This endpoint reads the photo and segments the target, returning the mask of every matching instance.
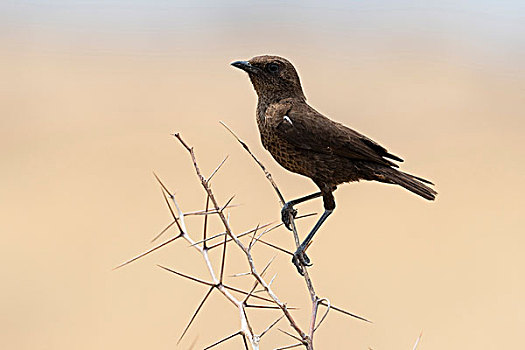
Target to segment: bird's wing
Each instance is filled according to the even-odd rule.
[[[402,159],[389,153],[385,148],[363,135],[339,123],[332,121],[315,110],[304,102],[284,100],[269,107],[266,113],[266,121],[276,130],[277,135],[297,147],[320,153],[335,154],[350,159],[363,160],[396,167],[397,165],[385,158],[402,161]]]

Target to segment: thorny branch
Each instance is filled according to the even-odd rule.
[[[327,315],[331,308],[330,303],[327,298],[319,298],[316,294],[312,281],[308,274],[307,269],[303,266],[304,275],[303,276],[312,301],[312,309],[309,333],[306,338],[302,337],[302,342],[306,347],[308,349],[313,349],[313,336],[316,329],[316,321],[319,305],[327,306],[327,310],[318,325],[320,325]],[[265,167],[250,150],[247,144],[238,137],[226,124],[221,121],[220,123],[229,131],[250,155],[259,166],[274,189],[279,199],[282,207],[286,202],[277,185],[270,174]],[[298,234],[293,215],[291,215],[290,220],[296,246],[296,249],[300,244],[299,236]],[[357,315],[349,314],[352,316],[368,322],[369,321]],[[337,307],[332,309],[337,310]]]
[[[155,173],[154,175],[162,190],[162,194],[171,214],[173,221],[155,237],[153,241],[173,227],[178,228],[178,234],[149,250],[123,263],[115,268],[119,268],[137,260],[181,238],[185,240],[202,256],[210,277],[210,281],[203,280],[163,266],[158,267],[174,274],[192,281],[208,286],[208,290],[190,319],[179,340],[182,340],[211,294],[217,290],[237,308],[240,320],[240,330],[210,345],[206,349],[212,348],[226,341],[240,336],[246,349],[250,345],[252,349],[257,350],[262,337],[268,333],[281,319],[285,318],[295,334],[279,329],[296,340],[296,343],[279,348],[286,349],[298,346],[303,346],[309,350],[313,350],[313,341],[314,333],[324,320],[330,311],[334,310],[355,318],[369,322],[365,319],[332,305],[328,299],[318,297],[314,290],[313,283],[307,272],[303,275],[312,303],[310,322],[308,330],[303,330],[289,310],[295,310],[277,297],[271,286],[275,278],[275,274],[267,283],[264,277],[273,259],[259,272],[252,256],[252,248],[259,242],[286,254],[293,254],[288,250],[261,239],[264,234],[281,226],[283,224],[271,225],[273,224],[258,225],[254,228],[238,235],[234,233],[230,226],[229,219],[225,214],[225,210],[235,206],[230,204],[233,197],[224,204],[220,205],[211,189],[211,180],[227,160],[227,156],[207,178],[203,176],[197,161],[193,148],[186,143],[179,134],[174,134],[175,138],[183,145],[190,155],[194,169],[206,194],[205,210],[189,212],[183,212],[175,198],[174,193],[169,190]],[[225,270],[227,255],[227,246],[231,242],[243,252],[248,263],[250,272],[246,273],[240,273],[234,276],[250,275],[254,280],[252,288],[248,291],[233,287],[225,283]],[[262,309],[279,309],[282,313],[281,317],[276,320],[259,333],[255,332],[246,313],[247,308]],[[199,215],[204,216],[202,239],[197,241],[191,238],[186,223],[186,216]],[[221,122],[241,144],[263,171],[266,177],[273,187],[282,206],[285,201],[277,185],[271,175],[250,150],[246,143],[239,139],[225,124]],[[209,215],[217,215],[225,231],[211,237],[208,233],[208,219]],[[209,249],[222,247],[221,262],[217,272],[210,261],[208,253]],[[299,238],[293,216],[291,219],[295,242],[299,246]],[[321,319],[317,321],[318,310],[320,305],[327,307]],[[240,238],[249,234],[253,235],[248,245],[243,244]],[[249,297],[267,303],[258,305],[248,304]],[[222,242],[211,244],[210,241],[223,236]],[[258,295],[259,292],[265,292],[265,297]],[[237,297],[240,293],[244,297]],[[262,289],[256,290],[259,285]],[[298,216],[295,220],[302,218]]]

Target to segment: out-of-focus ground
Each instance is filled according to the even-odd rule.
[[[431,204],[402,189],[382,184],[364,183],[341,186],[336,193],[337,208],[308,250],[315,265],[309,270],[320,295],[375,322],[368,325],[333,312],[316,334],[316,346],[325,349],[410,349],[422,329],[424,333],[419,350],[522,348],[525,319],[525,269],[523,224],[525,94],[523,5],[512,2],[397,4],[330,4],[323,8],[295,2],[267,5],[231,2],[197,8],[182,4],[111,1],[105,4],[77,2],[21,2],[4,4],[0,29],[0,228],[3,251],[0,260],[0,346],[5,349],[171,349],[207,288],[159,270],[157,263],[207,279],[202,260],[181,241],[119,271],[111,268],[151,246],[148,241],[171,220],[151,172],[155,170],[175,192],[185,211],[203,208],[205,199],[186,153],[169,133],[179,132],[195,148],[204,172],[209,174],[226,155],[230,157],[212,185],[223,202],[233,194],[239,207],[231,210],[231,223],[238,232],[279,218],[279,205],[271,188],[250,158],[217,121],[223,120],[240,135],[267,166],[288,199],[316,190],[311,181],[282,170],[260,146],[254,116],[256,97],[245,74],[229,66],[229,62],[268,52],[288,57],[298,68],[309,103],[325,114],[368,135],[405,159],[403,170],[434,180],[440,196]],[[213,295],[178,348],[201,348],[238,329],[237,311],[218,295]],[[297,316],[306,326],[309,304],[304,285],[286,256],[279,254],[270,274],[280,271],[273,285],[282,299],[302,308]],[[293,342],[274,330],[261,343],[263,350]],[[248,270],[240,254],[232,253],[227,263],[227,274]],[[291,249],[293,243],[289,232],[280,228],[266,238]],[[255,253],[261,267],[276,253],[261,245]],[[279,314],[271,311],[257,319],[261,330]],[[323,210],[320,201],[299,207],[300,213]],[[195,218],[189,225],[199,238],[203,219]],[[298,227],[304,235],[316,219],[303,220]],[[224,350],[241,347],[237,339],[223,345]]]

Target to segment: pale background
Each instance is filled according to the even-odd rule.
[[[331,313],[315,339],[319,349],[411,349],[420,331],[424,331],[419,350],[524,348],[525,308],[525,239],[523,230],[525,91],[525,4],[521,1],[372,1],[355,2],[271,1],[113,1],[3,1],[0,5],[0,230],[3,249],[0,260],[0,349],[172,349],[206,288],[160,270],[157,263],[205,278],[209,277],[196,253],[182,241],[116,272],[111,268],[151,246],[148,241],[171,220],[151,172],[155,170],[176,193],[185,210],[201,209],[205,201],[186,153],[169,134],[178,131],[195,147],[204,172],[208,173],[229,153],[229,160],[217,176],[213,187],[222,202],[234,194],[241,207],[231,210],[232,226],[239,231],[279,218],[279,206],[272,189],[244,151],[217,122],[222,119],[244,138],[273,174],[288,199],[314,191],[311,181],[283,171],[260,146],[254,116],[256,97],[245,74],[229,66],[229,62],[266,53],[284,55],[298,67],[309,102],[325,114],[368,135],[407,160],[402,169],[433,180],[440,196],[431,204],[402,189],[375,183],[344,185],[336,192],[337,210],[321,230],[309,252],[314,264],[310,271],[319,293],[338,305],[373,320],[373,325]],[[199,349],[238,329],[237,311],[215,293],[178,348]],[[278,255],[271,274],[280,271],[274,285],[281,298],[304,309],[296,312],[304,325],[309,306],[303,283],[286,256]],[[287,337],[274,330],[261,342],[262,350],[292,343]],[[291,249],[292,241],[288,232],[280,228],[267,238]],[[236,252],[228,262],[227,274],[246,271],[246,264]],[[262,246],[255,253],[260,266],[276,253]],[[323,210],[320,201],[299,207],[301,213]],[[259,331],[278,314],[272,311],[258,319]],[[194,219],[191,228],[200,236],[202,219]],[[222,349],[239,349],[239,339],[223,345]],[[299,225],[305,235],[314,218]]]

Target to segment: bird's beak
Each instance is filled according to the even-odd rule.
[[[249,73],[257,73],[259,69],[256,67],[252,65],[247,61],[236,61],[230,64],[235,67],[245,71]]]

